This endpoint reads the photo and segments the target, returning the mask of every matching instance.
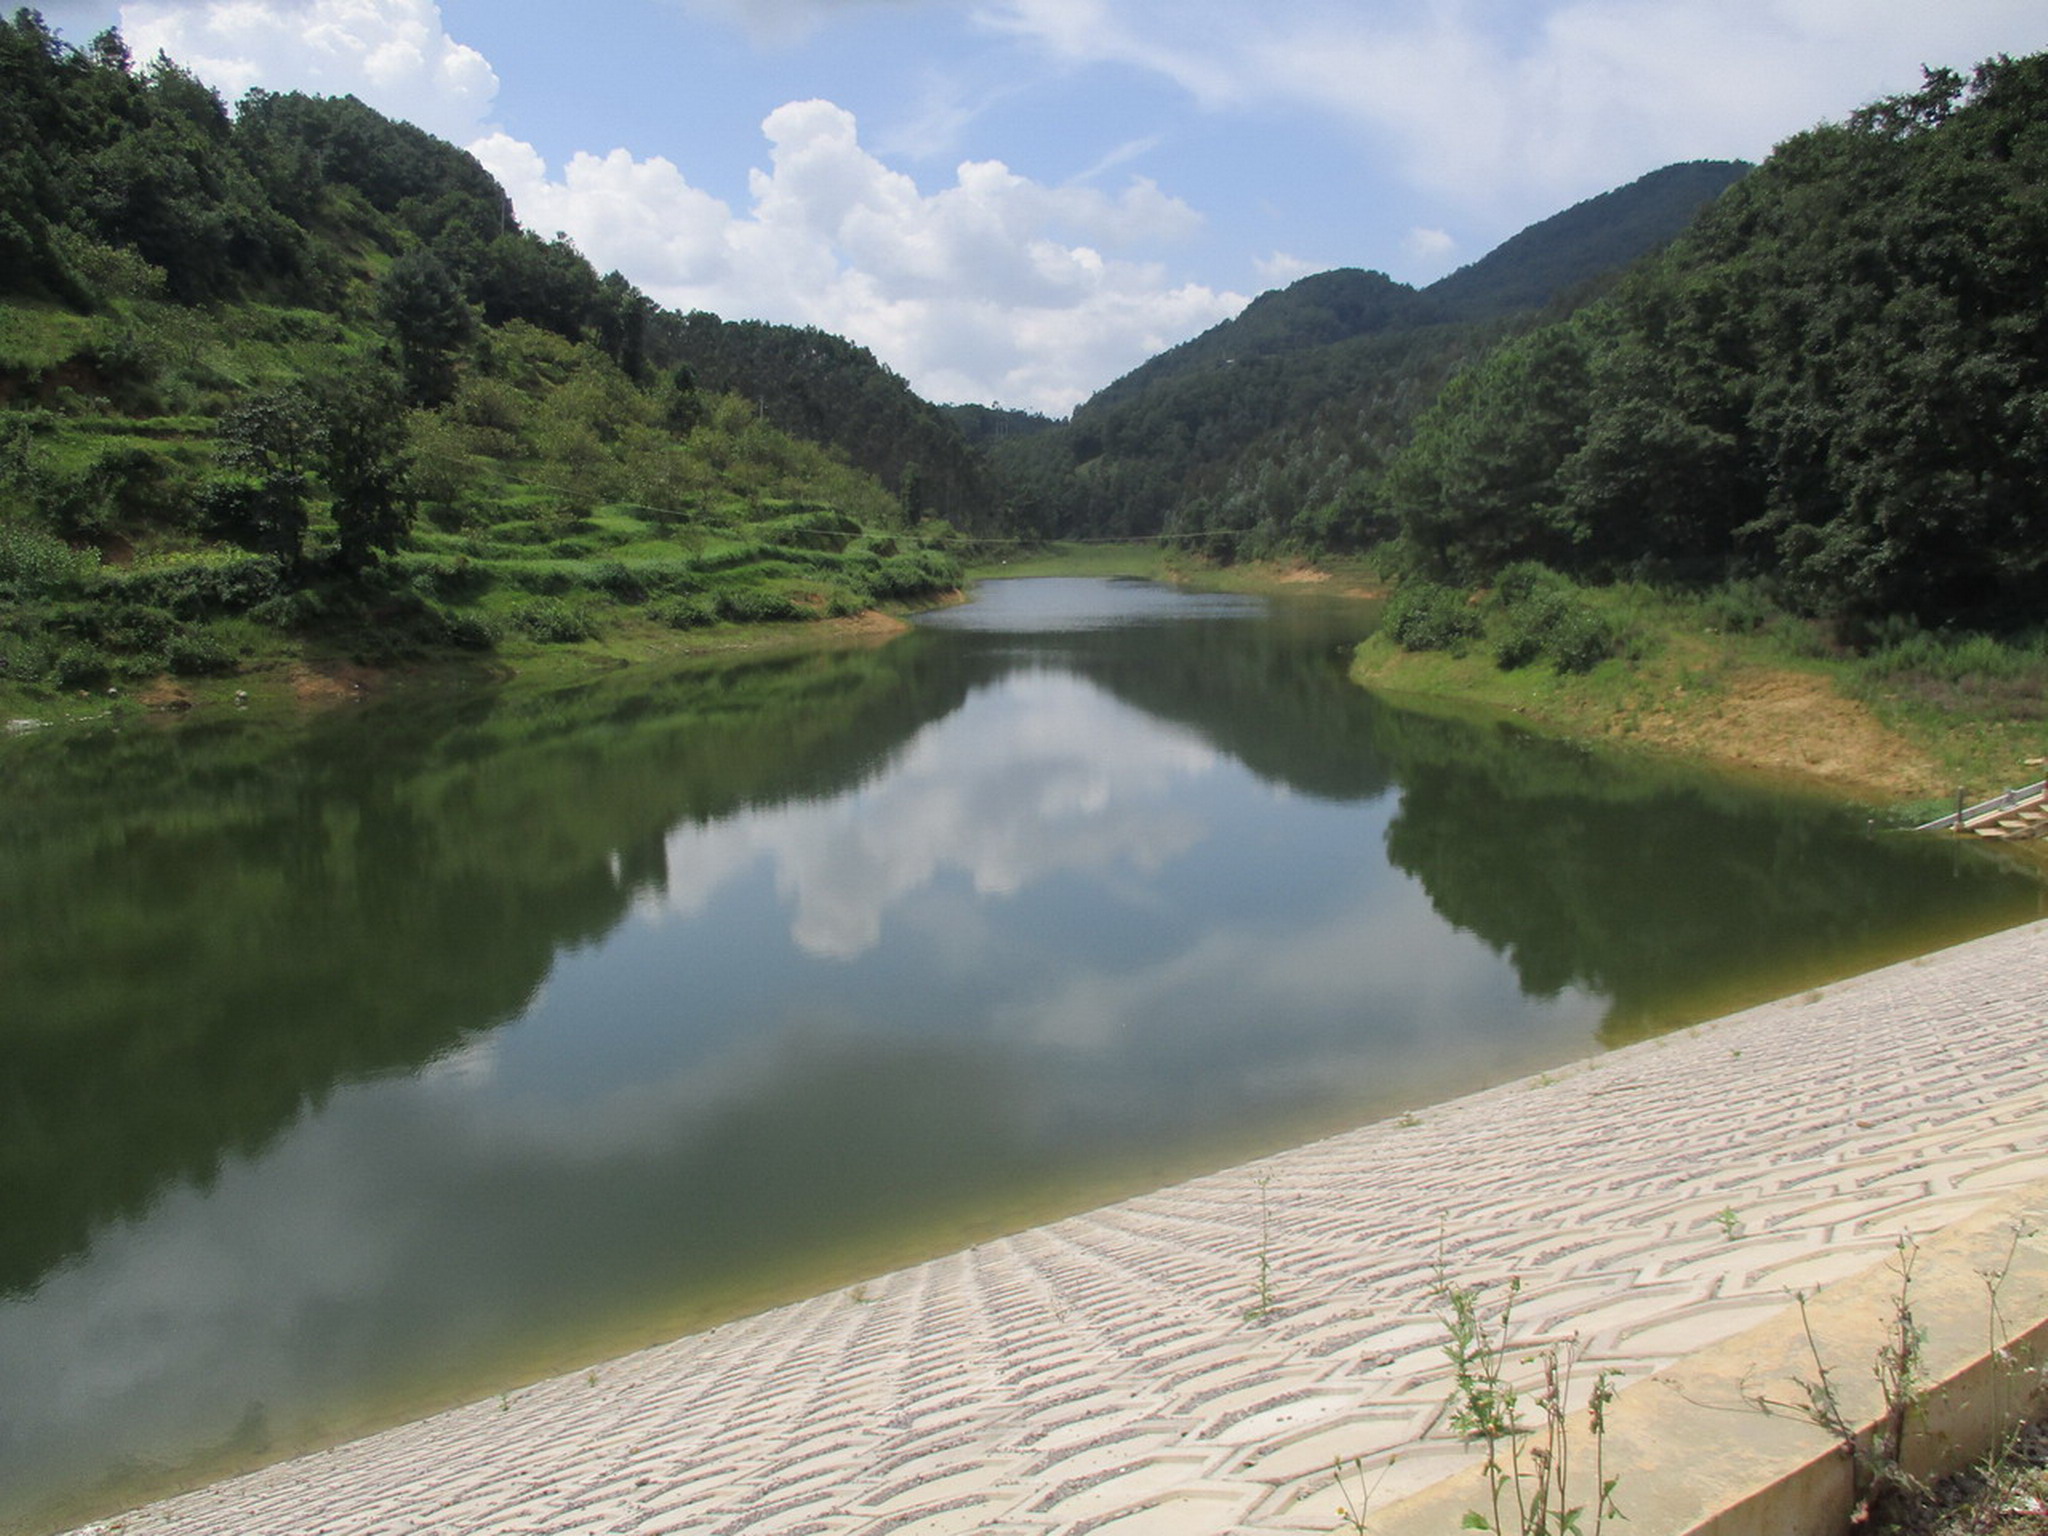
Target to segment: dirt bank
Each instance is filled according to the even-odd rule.
[[[1911,802],[1947,792],[1936,759],[1881,723],[1868,706],[1842,696],[1825,676],[1753,666],[1724,674],[1710,694],[1694,696],[1679,684],[1662,703],[1631,715],[1610,715],[1604,734],[1741,767],[1806,778],[1865,799]]]

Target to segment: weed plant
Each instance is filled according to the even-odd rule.
[[[1271,1257],[1270,1175],[1261,1175],[1257,1180],[1260,1205],[1260,1225],[1253,1301],[1242,1314],[1248,1322],[1262,1323],[1274,1313],[1277,1302],[1273,1281]]]
[[[1897,1281],[1883,1336],[1869,1366],[1881,1403],[1874,1427],[1862,1429],[1843,1406],[1837,1372],[1826,1358],[1814,1333],[1805,1294],[1795,1295],[1812,1374],[1794,1381],[1800,1396],[1789,1401],[1758,1392],[1744,1394],[1750,1405],[1767,1415],[1790,1415],[1830,1434],[1851,1467],[1855,1503],[1852,1517],[1856,1530],[1884,1532],[1925,1529],[1927,1515],[1938,1502],[1937,1491],[1905,1469],[1908,1441],[1921,1417],[1926,1333],[1913,1316],[1912,1283],[1918,1248],[1909,1236],[1899,1237],[1891,1265]],[[1979,1273],[1986,1291],[1986,1324],[1994,1423],[2006,1425],[2017,1401],[2032,1394],[2013,1392],[2021,1375],[2040,1375],[2015,1361],[1999,1297],[2023,1231],[2015,1227],[2002,1262]],[[2003,1428],[1992,1449],[1966,1480],[1992,1488],[2017,1482],[2022,1470],[2011,1463],[2026,1426]]]
[[[1444,1348],[1453,1368],[1450,1426],[1462,1436],[1483,1446],[1489,1509],[1467,1512],[1462,1527],[1514,1536],[1568,1536],[1585,1531],[1589,1505],[1572,1503],[1572,1416],[1569,1408],[1576,1340],[1554,1341],[1531,1349],[1514,1341],[1514,1310],[1520,1289],[1519,1276],[1510,1280],[1497,1314],[1489,1319],[1481,1288],[1452,1284],[1440,1269],[1434,1295],[1448,1337]],[[1605,1475],[1606,1412],[1614,1397],[1613,1372],[1601,1371],[1596,1378],[1585,1406],[1594,1459],[1590,1530],[1597,1536],[1608,1518],[1622,1518],[1614,1497],[1618,1480]],[[1539,1383],[1526,1395],[1516,1378],[1533,1365]]]

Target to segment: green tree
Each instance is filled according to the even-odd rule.
[[[475,320],[452,276],[432,250],[422,247],[409,251],[392,262],[379,285],[379,314],[391,327],[397,344],[406,397],[415,405],[438,405],[452,397],[456,381],[456,352],[474,337]]]
[[[246,398],[226,412],[220,422],[218,460],[230,474],[215,479],[202,491],[201,506],[217,534],[253,551],[274,556],[293,580],[303,571],[311,478],[325,448],[325,430],[319,406],[303,388],[295,385],[263,391]]]
[[[398,379],[380,370],[365,369],[328,384],[322,403],[322,466],[337,534],[336,565],[344,575],[360,574],[385,554],[396,550],[409,530],[418,506],[411,480],[402,392]]]
[[[1581,328],[1568,322],[1539,329],[1501,345],[1476,365],[1454,377],[1434,404],[1418,418],[1412,440],[1388,468],[1386,494],[1409,548],[1428,572],[1465,579],[1484,577],[1513,560],[1532,559],[1559,567],[1574,560],[1588,531],[1573,518],[1557,483],[1558,470],[1583,441],[1590,400],[1587,342]]]

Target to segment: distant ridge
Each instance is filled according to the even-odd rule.
[[[1622,267],[1675,238],[1703,207],[1753,168],[1742,161],[1695,161],[1666,166],[1620,188],[1595,196],[1523,230],[1483,257],[1422,290],[1422,295],[1435,309],[1435,320],[1481,320],[1546,306],[1603,273]]]
[[[1077,417],[1130,399],[1155,385],[1183,374],[1420,326],[1495,319],[1516,312],[1541,310],[1664,245],[1677,236],[1703,207],[1752,168],[1742,161],[1695,161],[1665,167],[1530,226],[1485,256],[1420,291],[1376,271],[1345,267],[1312,275],[1257,297],[1239,315],[1149,360],[1100,391],[1076,411]]]

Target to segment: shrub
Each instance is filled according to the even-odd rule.
[[[306,588],[298,591],[281,594],[256,605],[249,610],[249,617],[256,622],[278,630],[291,631],[308,627],[327,615],[328,605],[325,594],[317,588]]]
[[[1550,633],[1547,646],[1554,668],[1561,673],[1585,673],[1615,653],[1621,637],[1610,621],[1587,604],[1574,601],[1567,605]]]
[[[598,624],[587,610],[559,598],[543,597],[521,605],[510,612],[509,621],[536,639],[553,643],[568,643],[595,638],[600,632]]]
[[[1482,621],[1461,592],[1432,581],[1406,581],[1389,603],[1384,622],[1394,641],[1404,649],[1412,651],[1459,650],[1482,632]]]
[[[126,651],[154,651],[163,647],[182,627],[168,611],[153,607],[123,604],[105,609],[99,621],[100,639],[106,645]]]
[[[56,647],[47,636],[0,631],[0,679],[28,683],[37,682],[46,677],[53,661]]]
[[[1547,655],[1559,673],[1584,673],[1615,652],[1620,639],[1614,627],[1583,597],[1569,579],[1536,562],[1520,562],[1505,568],[1497,579],[1492,601],[1491,648],[1497,665],[1504,670],[1514,670]]]
[[[443,609],[436,612],[446,643],[464,650],[485,651],[495,649],[501,637],[501,630],[497,622],[487,615],[474,612]]]
[[[110,584],[129,602],[163,608],[182,619],[251,611],[275,598],[284,588],[282,565],[272,556],[247,553],[181,555],[135,567],[108,578]]]
[[[505,567],[502,573],[510,584],[521,590],[538,595],[557,596],[569,592],[576,584],[573,574],[568,570],[558,566],[523,564]]]
[[[1766,628],[1781,613],[1760,581],[1746,580],[1731,582],[1707,593],[1702,601],[1702,615],[1709,631],[1734,635],[1751,634]]]
[[[110,661],[97,646],[85,641],[74,641],[59,650],[49,664],[48,672],[51,681],[64,688],[89,688],[105,684],[110,672]]]
[[[165,647],[165,661],[170,672],[183,676],[227,675],[237,670],[238,661],[234,653],[216,637],[203,631],[186,631],[171,637]]]
[[[411,584],[421,595],[446,601],[459,601],[475,597],[488,590],[492,583],[491,571],[465,555],[460,555],[451,560],[430,558],[409,562],[407,568]]]
[[[0,523],[0,588],[11,588],[17,595],[36,595],[78,587],[92,578],[100,569],[100,556],[94,551],[77,549],[41,530],[15,523]]]
[[[835,586],[830,589],[826,610],[829,617],[848,617],[863,613],[874,606],[874,597],[863,588]]]
[[[660,623],[679,630],[706,626],[717,622],[719,615],[719,605],[716,599],[702,594],[685,594],[659,599],[649,605],[647,610],[649,617]]]
[[[762,587],[745,587],[719,594],[718,603],[721,615],[738,622],[775,622],[809,618],[807,612],[783,594]]]
[[[614,559],[600,562],[586,579],[591,587],[605,592],[622,602],[637,603],[644,601],[647,595],[646,587],[634,570],[621,561]]]

